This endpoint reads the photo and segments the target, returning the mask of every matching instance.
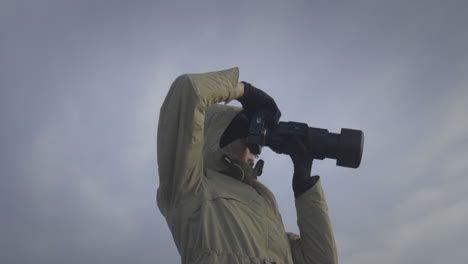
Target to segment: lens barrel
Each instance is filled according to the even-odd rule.
[[[309,127],[308,134],[308,144],[314,158],[319,159],[329,158],[337,160],[336,165],[339,166],[353,168],[358,168],[362,158],[364,139],[364,135],[362,131],[358,130],[343,128],[341,130],[341,134],[330,133],[325,129]]]
[[[293,136],[297,136],[303,139],[311,152],[312,158],[322,160],[326,158],[336,159],[336,165],[339,166],[353,168],[359,168],[361,161],[363,152],[364,140],[364,133],[360,130],[341,128],[341,134],[331,133],[326,129],[310,127],[305,123],[289,121],[287,122],[280,122],[270,130],[265,130],[266,133],[253,133],[256,131],[264,131],[264,130],[256,129],[248,133],[252,134],[250,143],[248,138],[248,143],[260,145],[264,145],[269,147],[278,153],[283,153],[284,143],[287,138]],[[255,135],[260,135],[256,137],[252,137]]]

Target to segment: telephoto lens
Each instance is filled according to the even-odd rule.
[[[337,160],[336,165],[339,166],[353,168],[358,168],[361,162],[364,143],[364,135],[362,131],[353,129],[341,128],[341,134],[331,133],[326,129],[310,127],[305,123],[293,122],[280,122],[264,134],[266,138],[256,142],[263,144],[281,152],[282,142],[288,137],[296,135],[303,139],[311,152],[312,158],[321,160],[328,158]]]
[[[364,135],[362,131],[352,129],[342,128],[340,134],[331,133],[324,129],[310,127],[308,130],[308,145],[312,152],[314,159],[320,159],[329,158],[337,160],[336,165],[339,166],[353,168],[358,168],[360,165],[362,157],[364,141]]]

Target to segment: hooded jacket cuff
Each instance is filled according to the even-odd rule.
[[[321,181],[319,178],[313,185],[312,187],[300,195],[295,201],[296,207],[298,211],[298,214],[310,207],[319,208],[326,212],[328,212],[328,208],[325,197],[324,192],[321,185]]]
[[[223,101],[227,103],[241,96],[241,91],[237,90],[237,86],[239,75],[239,68],[236,67],[224,70],[215,72],[204,73],[198,74],[187,74],[198,95],[205,105],[209,105],[221,102]]]

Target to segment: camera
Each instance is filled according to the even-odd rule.
[[[361,162],[364,143],[364,133],[360,130],[342,128],[340,134],[332,133],[326,129],[310,127],[305,123],[293,122],[273,122],[270,114],[266,112],[257,112],[251,118],[247,139],[248,146],[252,153],[256,155],[260,154],[263,146],[269,147],[277,153],[283,153],[285,141],[288,137],[296,136],[303,140],[305,144],[308,148],[313,158],[322,160],[326,158],[336,159],[336,165],[339,166],[353,168],[358,168]]]

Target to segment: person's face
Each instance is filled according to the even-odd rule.
[[[240,138],[236,140],[235,140],[226,146],[232,154],[245,161],[250,167],[254,166],[255,155],[251,153],[249,148],[247,146],[247,139],[245,138]]]

